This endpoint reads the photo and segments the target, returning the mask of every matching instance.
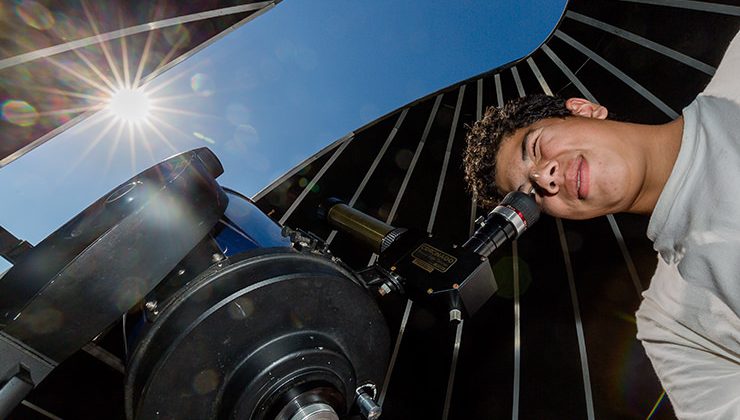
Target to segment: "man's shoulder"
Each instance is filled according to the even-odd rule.
[[[712,96],[729,99],[740,103],[740,64],[740,31],[730,43],[715,74],[710,82],[702,93],[702,95]]]

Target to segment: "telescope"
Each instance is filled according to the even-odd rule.
[[[451,321],[459,321],[464,316],[471,316],[494,295],[498,288],[488,261],[489,255],[505,242],[516,238],[539,219],[539,208],[529,195],[519,192],[512,192],[487,217],[478,219],[479,228],[461,247],[443,238],[436,238],[430,234],[394,227],[352,208],[336,199],[330,199],[326,205],[329,210],[319,212],[333,227],[347,233],[379,255],[376,262],[367,269],[358,273],[369,287],[375,286],[379,295],[383,296],[392,292],[399,292],[434,309],[438,313],[448,310]]]
[[[0,418],[4,418],[59,365],[79,350],[103,342],[122,341],[125,370],[125,412],[128,419],[173,418],[228,418],[298,420],[321,419],[377,419],[382,415],[378,398],[389,364],[392,341],[381,301],[394,294],[412,300],[454,323],[472,315],[498,291],[488,257],[503,242],[517,237],[540,216],[532,197],[515,192],[484,218],[470,240],[460,245],[422,232],[391,226],[332,198],[317,209],[317,217],[375,253],[368,267],[354,268],[332,254],[325,240],[313,233],[277,224],[242,194],[219,185],[216,179],[224,170],[213,152],[204,147],[174,156],[123,182],[34,247],[2,231],[3,255],[15,265],[0,278]]]

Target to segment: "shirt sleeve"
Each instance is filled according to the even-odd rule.
[[[703,95],[713,96],[732,100],[740,103],[740,31],[730,43],[716,72],[712,79],[705,89]]]
[[[644,299],[637,313],[638,335],[665,390],[679,419],[740,419],[740,320],[734,312],[718,298],[705,290],[687,283],[681,276],[676,265],[659,262],[650,290],[644,293]],[[693,317],[684,315],[688,312],[693,312]]]

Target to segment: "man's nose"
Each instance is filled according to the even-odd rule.
[[[533,167],[530,177],[531,181],[539,187],[543,191],[550,195],[555,195],[559,190],[560,182],[558,178],[559,174],[559,166],[557,161],[552,160]]]

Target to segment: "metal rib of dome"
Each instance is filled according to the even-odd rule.
[[[313,215],[317,206],[328,197],[337,196],[358,209],[400,227],[412,227],[461,242],[468,237],[479,209],[465,190],[460,162],[466,126],[480,117],[485,108],[532,92],[584,97],[606,105],[621,119],[644,123],[661,123],[677,117],[709,81],[730,40],[740,26],[740,7],[729,2],[666,0],[571,0],[552,35],[532,53],[516,61],[451,86],[413,102],[341,138],[284,175],[253,198],[265,212],[286,225],[309,230],[330,241],[333,252],[357,269],[372,261],[372,254],[355,249],[347,238],[323,226]],[[398,334],[394,369],[383,390],[384,418],[625,418],[673,418],[672,413],[640,343],[635,338],[634,313],[656,265],[656,255],[645,235],[647,218],[628,215],[612,215],[580,223],[547,218],[492,261],[501,290],[474,318],[467,320],[461,337],[446,322],[409,303],[399,311],[395,327]],[[460,352],[457,366],[451,363],[455,352]]]
[[[6,13],[0,15],[0,22],[9,36],[0,37],[0,91],[4,100],[0,122],[0,167],[4,166],[100,109],[103,100],[113,91],[126,85],[136,87],[144,85],[155,77],[239,26],[271,8],[281,0],[235,0],[200,2],[185,2],[159,0],[138,4],[134,7],[128,2],[119,0],[99,1],[74,1],[53,0],[42,2],[10,2]],[[128,57],[128,51],[143,51],[138,61]]]

